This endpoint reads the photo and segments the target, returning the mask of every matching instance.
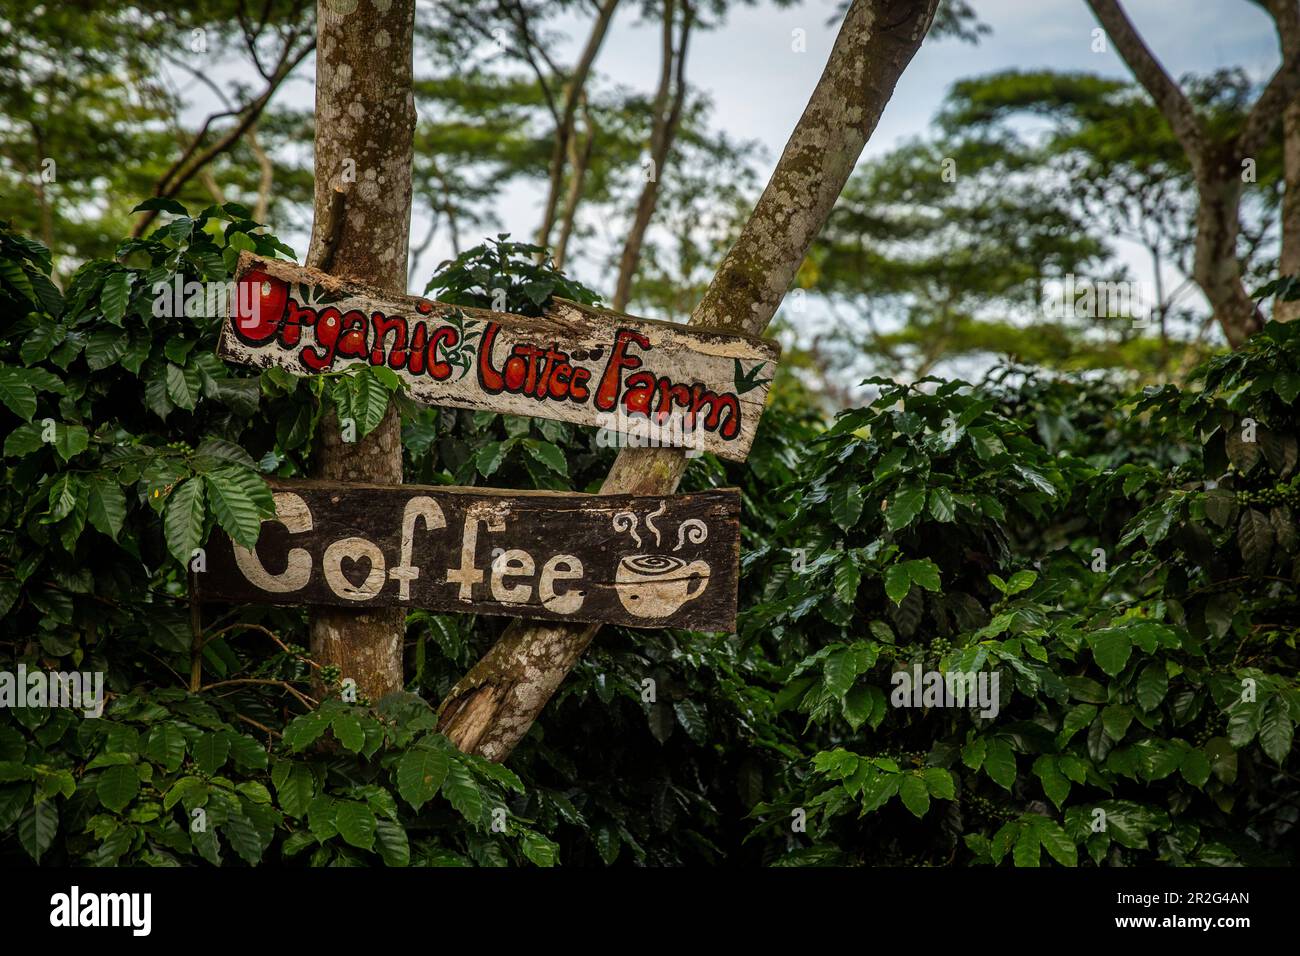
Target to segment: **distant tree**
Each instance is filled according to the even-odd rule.
[[[865,322],[839,322],[821,344],[832,370],[871,355],[878,370],[919,377],[942,361],[973,355],[1009,354],[1021,361],[1057,367],[1125,367],[1156,377],[1186,367],[1205,350],[1199,342],[1213,317],[1192,301],[1197,199],[1194,176],[1182,148],[1138,85],[1090,74],[1009,71],[957,82],[940,109],[933,138],[903,147],[864,166],[851,183],[802,273],[806,286],[864,313]],[[1154,289],[1139,303],[1151,329],[1135,326],[1131,315],[1057,319],[1043,310],[1044,285],[1072,274],[1090,283],[1132,279],[1121,259],[1120,238],[1143,248],[1151,262]],[[1262,281],[1273,266],[1282,181],[1278,139],[1274,137],[1259,154],[1259,178],[1241,193],[1240,273]],[[1239,71],[1187,79],[1189,94],[1201,113],[1221,127],[1241,122],[1253,100],[1253,86]],[[1169,271],[1184,279],[1166,282]]]
[[[1130,70],[1155,103],[1185,153],[1196,187],[1197,199],[1193,275],[1212,306],[1229,344],[1236,348],[1263,325],[1263,317],[1244,285],[1238,250],[1241,228],[1241,202],[1244,188],[1260,165],[1259,159],[1282,120],[1284,111],[1300,94],[1300,7],[1292,0],[1257,0],[1275,21],[1280,41],[1282,62],[1243,117],[1228,125],[1199,110],[1186,89],[1171,78],[1116,0],[1086,0]],[[1292,205],[1294,220],[1283,224],[1284,241],[1290,250],[1299,241],[1294,234],[1300,227],[1300,206]],[[1300,139],[1300,124],[1293,124],[1286,135]]]
[[[861,309],[867,333],[858,332],[864,322],[837,323],[831,342],[848,347],[848,362],[864,354],[877,360],[877,369],[908,377],[924,377],[941,361],[975,353],[1008,352],[1026,360],[1058,365],[1070,360],[1081,336],[1071,322],[1049,318],[1038,311],[1044,278],[1074,273],[1086,274],[1105,260],[1105,245],[1092,234],[1079,208],[1041,175],[1044,154],[990,138],[971,138],[960,142],[912,143],[868,163],[855,174],[800,273],[801,286]]]

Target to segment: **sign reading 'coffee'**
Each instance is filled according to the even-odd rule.
[[[780,353],[777,344],[753,337],[709,332],[677,324],[644,320],[557,299],[547,316],[535,318],[458,306],[370,289],[314,270],[242,253],[217,354],[230,360],[262,367],[278,366],[298,375],[315,375],[359,364],[388,367],[405,380],[414,398],[425,403],[552,419],[600,427],[628,437],[624,443],[710,451],[739,462],[747,457]]]
[[[348,606],[360,609],[397,606],[556,620],[610,622],[635,627],[677,627],[705,630],[733,630],[737,597],[740,501],[735,488],[663,497],[489,490],[466,488],[348,484],[323,481],[273,482],[277,519],[264,522],[255,550],[244,549],[218,530],[206,547],[206,570],[195,576],[200,599],[245,603]]]

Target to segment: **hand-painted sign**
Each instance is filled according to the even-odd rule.
[[[361,609],[397,606],[556,620],[611,622],[633,627],[680,627],[701,630],[733,630],[737,598],[740,494],[734,489],[658,497],[510,491],[439,486],[346,484],[326,481],[273,482],[277,519],[265,521],[255,550],[243,549],[218,530],[206,547],[206,570],[195,576],[201,600],[288,605],[338,605]]]
[[[535,318],[458,306],[371,289],[314,270],[242,252],[236,275],[237,284],[217,352],[231,361],[263,367],[280,366],[297,375],[313,375],[361,364],[389,367],[407,382],[414,398],[425,403],[552,419],[600,427],[631,437],[629,442],[710,451],[739,462],[748,455],[779,355],[779,346],[766,340],[641,319],[558,300],[546,317]]]

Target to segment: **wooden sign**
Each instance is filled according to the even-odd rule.
[[[347,606],[361,609],[397,606],[570,621],[601,621],[636,627],[677,627],[701,630],[733,630],[737,598],[740,500],[736,489],[657,497],[510,491],[439,486],[346,484],[323,481],[272,482],[278,520],[264,522],[255,550],[243,549],[218,530],[206,546],[206,570],[195,575],[200,599],[238,603]]]
[[[535,318],[453,305],[371,289],[307,268],[242,252],[217,354],[231,361],[263,367],[279,366],[297,375],[315,375],[360,364],[389,367],[406,381],[414,398],[424,403],[559,420],[604,428],[627,444],[687,448],[742,462],[749,452],[779,356],[779,346],[771,341],[636,318],[557,299],[548,316]]]

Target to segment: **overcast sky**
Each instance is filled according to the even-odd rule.
[[[782,10],[769,3],[734,8],[724,27],[694,36],[688,66],[689,81],[714,99],[717,124],[732,134],[764,142],[774,163],[824,66],[839,25],[825,23],[837,5],[829,0],[811,0],[800,6]],[[993,32],[974,45],[950,39],[927,42],[904,73],[866,152],[884,152],[906,137],[923,132],[950,85],[958,79],[1012,68],[1086,70],[1125,76],[1129,75],[1113,49],[1104,54],[1091,52],[1092,30],[1098,26],[1083,0],[972,0],[976,11]],[[1219,67],[1241,66],[1257,79],[1265,78],[1279,64],[1277,41],[1270,19],[1250,0],[1125,0],[1125,8],[1167,68],[1176,76],[1188,71],[1207,72]],[[658,67],[657,25],[637,25],[632,9],[619,11],[596,67],[606,76],[651,90]],[[791,51],[791,36],[794,29],[807,30],[807,52]]]
[[[781,9],[770,3],[734,8],[724,27],[693,37],[688,69],[689,82],[708,93],[715,105],[713,122],[734,137],[759,140],[767,149],[760,178],[764,183],[825,64],[839,23],[827,24],[835,0],[811,0],[798,7]],[[1094,71],[1128,79],[1130,75],[1110,43],[1104,53],[1093,52],[1093,33],[1098,25],[1083,0],[971,0],[979,16],[993,30],[974,45],[951,39],[928,41],[905,71],[865,151],[866,157],[887,152],[902,141],[924,133],[950,86],[959,79],[1014,68]],[[1270,18],[1250,0],[1124,0],[1124,7],[1163,64],[1176,77],[1188,72],[1207,73],[1221,67],[1241,66],[1255,81],[1265,81],[1279,64],[1277,38]],[[632,10],[623,10],[617,18],[596,67],[607,77],[645,89],[653,88],[659,61],[656,26],[637,23]],[[506,226],[520,236],[535,231],[541,195],[532,187],[510,190],[499,209]],[[1120,253],[1139,280],[1149,281],[1152,273],[1146,255],[1121,245]],[[807,52],[792,52],[790,39],[797,28],[807,31]],[[575,266],[583,278],[593,278],[580,260]],[[800,321],[817,323],[818,316],[810,314]]]
[[[750,7],[735,6],[722,27],[693,35],[687,80],[714,101],[713,123],[734,138],[756,140],[764,146],[759,179],[764,183],[824,66],[839,23],[828,23],[836,0],[810,0],[786,10],[761,1]],[[959,79],[1012,68],[1086,70],[1122,77],[1129,75],[1112,47],[1102,54],[1091,51],[1096,23],[1083,0],[971,0],[981,19],[993,29],[976,46],[955,40],[928,41],[904,73],[865,152],[867,156],[881,153],[925,131],[950,85]],[[1257,82],[1267,78],[1280,61],[1271,20],[1250,0],[1125,0],[1124,6],[1167,69],[1176,76],[1189,72],[1205,73],[1221,67],[1241,66]],[[603,81],[652,91],[659,67],[658,24],[638,22],[638,4],[627,3],[619,9],[595,67]],[[496,207],[504,228],[518,238],[533,238],[545,189],[540,181],[504,189]],[[569,37],[557,50],[557,60],[572,63],[589,24],[576,20],[553,25]],[[307,62],[283,96],[295,105],[310,107],[312,65]],[[446,236],[440,236],[422,262],[421,277],[451,252]],[[590,264],[578,259],[573,269],[588,282],[604,284]],[[1144,257],[1125,255],[1141,279],[1150,276]],[[794,52],[791,40],[796,28],[806,31],[806,52]],[[422,237],[429,223],[417,214],[411,235]],[[284,235],[301,254],[306,249],[306,236]]]

